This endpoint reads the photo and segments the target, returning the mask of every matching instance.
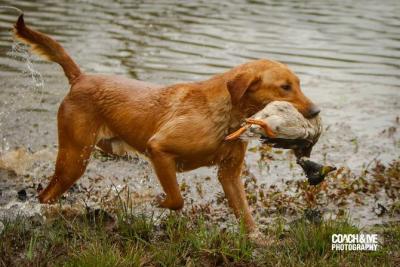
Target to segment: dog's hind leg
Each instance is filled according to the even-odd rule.
[[[114,156],[124,156],[128,155],[128,153],[136,151],[121,139],[116,137],[113,138],[105,139],[106,138],[101,139],[97,142],[96,147],[100,149],[103,153]]]
[[[96,124],[96,120],[93,120],[89,115],[82,112],[78,112],[72,108],[68,110],[62,105],[59,110],[58,121],[59,149],[54,173],[49,184],[39,195],[39,201],[42,203],[53,203],[80,178],[86,169],[90,155],[95,143],[98,127]]]
[[[112,143],[113,145],[113,139],[101,139],[97,142],[96,147],[98,148],[104,153],[110,155],[114,155],[118,156],[113,152],[113,148]]]

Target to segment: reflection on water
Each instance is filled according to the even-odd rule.
[[[1,0],[0,4],[15,5],[25,11],[27,23],[53,36],[64,44],[80,64],[88,71],[111,73],[120,73],[160,83],[168,83],[183,80],[201,79],[250,59],[263,58],[270,58],[285,62],[301,75],[321,76],[327,79],[342,81],[367,81],[373,83],[400,86],[400,2],[396,0],[386,1],[384,5],[379,1],[188,1],[94,1],[40,1],[36,3],[25,1]],[[17,64],[5,55],[11,44],[9,31],[1,31],[0,40],[0,69],[2,77],[18,72]],[[0,26],[7,29],[15,22],[16,14],[9,10],[0,10]]]

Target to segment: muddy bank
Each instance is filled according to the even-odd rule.
[[[343,167],[336,172],[328,176],[327,180],[317,186],[310,186],[305,179],[297,180],[288,180],[282,183],[268,184],[260,182],[247,166],[243,173],[243,178],[249,202],[253,209],[253,213],[261,229],[266,229],[277,220],[288,223],[304,217],[312,221],[318,221],[341,218],[347,218],[361,227],[385,223],[396,222],[400,221],[400,159],[386,165],[375,161],[360,174],[353,173],[350,169]],[[47,179],[36,179],[29,174],[16,174],[15,171],[1,169],[0,174],[1,189],[0,220],[7,221],[15,219],[21,216],[31,218],[40,222],[44,220],[51,220],[59,216],[73,216],[84,213],[88,210],[106,210],[113,218],[121,207],[158,216],[168,215],[168,211],[158,208],[154,201],[157,191],[150,185],[134,192],[128,182],[115,179],[108,179],[102,176],[94,177],[87,177],[72,187],[62,198],[58,205],[40,205],[37,200],[37,192],[42,189]],[[213,182],[209,176],[196,178],[190,181],[185,180],[181,181],[181,187],[186,203],[183,213],[190,213],[199,214],[213,221],[218,221],[223,227],[235,221],[229,209],[223,193],[218,191],[212,194],[208,189]],[[264,157],[272,157],[274,152],[264,147],[259,151]],[[105,158],[96,152],[97,159],[103,157],[102,161],[112,161],[116,159]],[[131,158],[119,159],[129,162],[136,160]]]

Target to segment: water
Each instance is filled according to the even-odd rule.
[[[42,1],[35,3],[28,1],[3,1],[2,5],[15,5],[25,11],[28,23],[50,34],[63,43],[74,57],[87,71],[125,74],[130,76],[162,83],[169,83],[184,80],[202,79],[248,60],[258,58],[273,58],[287,63],[298,73],[303,76],[320,76],[326,79],[351,82],[359,81],[400,86],[400,66],[399,25],[400,3],[396,0],[386,1],[384,6],[378,1],[215,1],[111,1]],[[1,27],[8,28],[15,22],[16,12],[3,9],[1,13],[0,22]],[[2,57],[1,76],[10,75],[18,71],[15,62],[6,60]],[[3,31],[0,38],[2,51],[8,51],[10,44],[10,37],[8,31]]]
[[[42,1],[38,2],[0,0],[0,5],[14,5],[24,11],[26,23],[52,36],[62,43],[84,71],[117,74],[162,84],[205,79],[215,74],[252,59],[269,58],[287,63],[301,78],[303,91],[322,107],[322,114],[327,130],[316,147],[313,156],[317,160],[324,160],[339,166],[346,166],[358,173],[375,158],[387,162],[400,156],[399,131],[389,132],[398,127],[396,120],[400,113],[400,0],[379,1],[134,1]],[[68,90],[67,80],[59,66],[30,57],[28,62],[25,58],[11,56],[12,38],[9,30],[16,20],[18,13],[8,9],[0,9],[0,131],[1,152],[12,151],[18,147],[35,152],[45,150],[55,154],[57,148],[56,131],[56,113],[59,103]],[[142,159],[132,162],[120,161],[104,163],[97,159],[93,159],[81,183],[100,175],[116,183],[125,180],[135,190],[158,190],[150,167]],[[264,184],[279,183],[288,179],[304,179],[299,168],[288,168],[294,161],[287,153],[277,154],[266,164],[260,160],[260,155],[251,148],[246,159],[249,170]],[[43,181],[53,171],[53,161],[45,161],[27,169],[35,181]],[[181,176],[179,180],[211,183],[205,177],[215,177],[215,171],[204,168]],[[206,198],[212,198],[221,188],[217,185],[209,187]],[[250,148],[257,147],[257,143],[252,142]],[[193,198],[201,198],[192,192]]]

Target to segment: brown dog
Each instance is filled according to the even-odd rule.
[[[274,61],[264,60],[253,61],[236,67],[222,74],[217,75],[205,81],[162,86],[116,76],[84,74],[59,43],[48,36],[26,26],[21,14],[15,26],[15,36],[24,43],[31,45],[34,52],[61,65],[71,85],[70,91],[61,103],[58,113],[58,128],[59,148],[55,172],[47,188],[39,194],[39,198],[42,203],[50,203],[56,201],[65,191],[79,179],[84,172],[93,147],[97,144],[105,150],[112,153],[112,142],[122,142],[148,157],[166,194],[165,198],[158,201],[161,207],[177,210],[182,208],[184,202],[180,192],[175,172],[191,170],[203,166],[219,165],[218,176],[229,203],[237,217],[242,216],[249,232],[256,229],[247,202],[243,184],[240,179],[241,170],[246,150],[247,143],[241,140],[224,141],[225,136],[230,132],[238,129],[243,121],[263,108],[271,101],[282,100],[290,102],[306,117],[315,116],[320,110],[301,92],[299,80],[285,65]]]

